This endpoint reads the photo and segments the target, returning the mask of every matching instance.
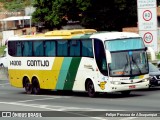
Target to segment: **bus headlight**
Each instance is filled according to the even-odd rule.
[[[145,78],[147,79],[143,79],[142,82],[146,82],[149,81],[150,78]]]
[[[111,84],[115,84],[118,85],[122,83],[119,81],[111,81]]]

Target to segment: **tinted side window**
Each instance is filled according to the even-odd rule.
[[[92,40],[82,40],[82,56],[86,57],[84,56],[89,57],[93,57],[93,51],[92,44]]]
[[[102,41],[98,40],[94,40],[94,44],[95,56],[96,62],[99,69],[102,74],[107,75],[108,75],[107,66],[106,60],[105,53],[104,45],[103,45]]]
[[[34,56],[40,57],[44,56],[51,57],[57,56],[62,57],[93,57],[93,53],[92,40],[90,39],[83,39],[81,40],[59,40],[49,41],[47,40],[43,41],[37,40],[39,41],[24,41],[26,40],[20,41],[9,41],[8,43],[9,49],[8,51],[11,56],[31,56],[29,57]]]
[[[72,40],[68,43],[71,43],[69,45],[70,47],[69,52],[70,50],[69,54],[70,52],[70,56],[80,56],[81,54],[81,53],[80,49],[81,51],[80,46],[80,41],[76,40]]]
[[[8,44],[8,51],[9,55],[14,56],[22,56],[22,43],[20,41],[14,42],[16,41],[9,41]]]
[[[18,42],[20,41],[16,42],[16,52],[15,56],[22,56],[22,42]]]
[[[9,41],[8,44],[8,54],[12,56],[15,56],[16,54],[16,42],[12,41]]]
[[[36,41],[34,42],[33,43],[33,52],[34,56],[44,56],[44,50],[43,41]]]
[[[23,53],[22,52],[23,56],[32,56],[32,42],[30,41],[23,41],[23,49],[22,51]]]
[[[46,41],[45,44],[45,56],[56,56],[56,44],[55,43],[57,42],[53,41]]]
[[[68,56],[68,41],[57,41],[57,56]]]

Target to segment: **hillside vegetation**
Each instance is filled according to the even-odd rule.
[[[27,6],[31,5],[31,0],[0,0],[0,1],[3,5],[4,9],[8,11],[17,11],[24,10],[25,6]],[[3,10],[0,11],[1,12],[3,12]],[[1,7],[2,9],[2,6]]]

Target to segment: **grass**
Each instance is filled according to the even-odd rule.
[[[160,53],[158,55],[157,53],[157,57],[156,55],[157,59],[159,59],[160,61]]]
[[[4,51],[4,48],[5,50],[6,46],[1,46],[0,49],[0,56],[3,55]]]

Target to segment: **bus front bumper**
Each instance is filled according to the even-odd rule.
[[[137,83],[127,84],[129,83],[123,84],[115,84],[117,83],[113,84],[107,84],[106,83],[105,88],[103,91],[102,89],[99,91],[104,92],[113,92],[128,91],[137,90],[141,89],[145,89],[149,88],[149,81],[144,81],[146,82]]]

